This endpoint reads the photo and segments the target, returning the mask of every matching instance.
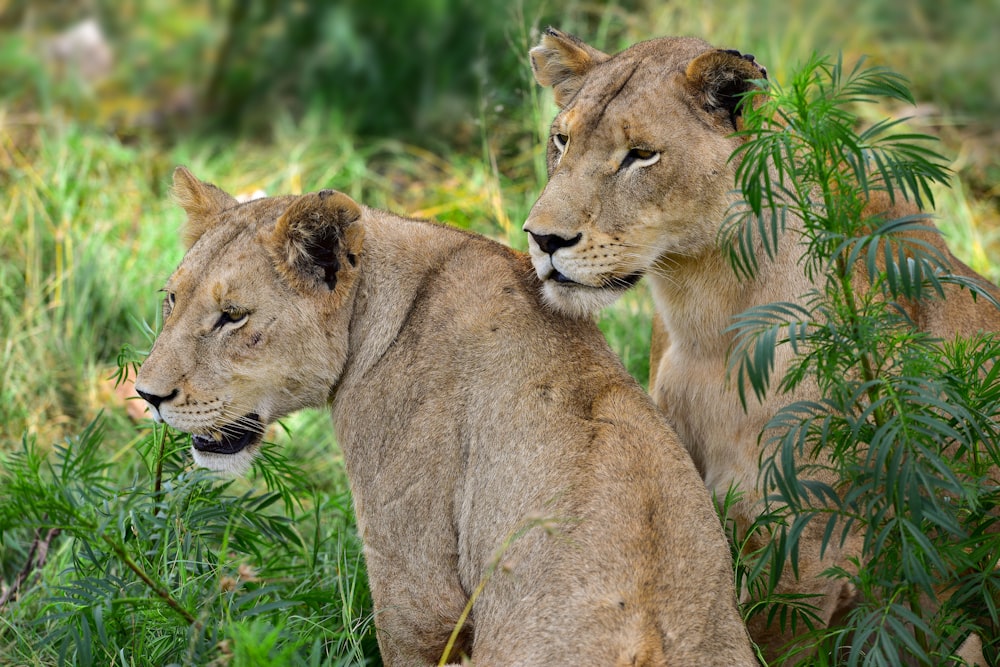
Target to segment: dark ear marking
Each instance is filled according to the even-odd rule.
[[[761,74],[760,78],[767,79],[767,70],[763,65],[756,61],[754,54],[746,54],[734,49],[727,49],[723,52],[737,56],[757,67]]]
[[[343,267],[341,256],[349,258],[359,251],[363,234],[356,224],[361,216],[361,210],[358,204],[342,193],[332,190],[325,190],[317,193],[304,195],[293,201],[277,222],[269,243],[275,266],[287,282],[298,289],[308,291],[322,286],[331,291],[337,287],[340,272]]]
[[[741,102],[744,98],[744,94],[756,88],[754,81],[767,78],[766,69],[756,61],[754,56],[734,50],[719,49],[706,52],[692,60],[686,69],[686,85],[688,90],[700,103],[703,108],[710,113],[719,112],[725,113],[734,129],[740,129],[739,120],[742,114]]]
[[[340,230],[333,226],[328,226],[321,229],[319,233],[310,241],[307,251],[313,258],[315,262],[323,271],[323,280],[330,290],[335,289],[337,281],[337,273],[341,267],[339,258],[341,235]],[[320,200],[326,202],[331,196],[336,195],[337,191],[330,189],[324,189],[317,193]]]
[[[341,267],[338,255],[340,248],[341,235],[336,227],[324,227],[306,242],[306,251],[323,273],[323,281],[331,291],[335,289],[337,281],[337,273]]]

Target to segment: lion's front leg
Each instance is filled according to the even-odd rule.
[[[394,568],[371,557],[368,564],[370,585],[373,597],[376,633],[383,662],[387,667],[437,665],[466,605],[468,599],[453,573],[434,576],[431,571],[417,572],[401,572],[399,564]],[[459,662],[463,656],[471,655],[471,618],[462,628],[449,654],[449,662]]]

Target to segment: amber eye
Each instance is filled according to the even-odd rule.
[[[228,325],[235,325],[240,326],[247,321],[249,314],[248,312],[234,309],[228,309],[221,312],[220,316],[214,327],[216,330]]]
[[[660,158],[660,153],[654,150],[639,148],[632,148],[627,153],[621,164],[622,169],[632,166],[642,167],[646,167],[656,163]]]

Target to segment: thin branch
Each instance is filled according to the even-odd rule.
[[[122,562],[130,569],[158,596],[172,609],[191,625],[197,626],[198,621],[195,616],[178,602],[165,587],[155,581],[136,563],[131,559],[123,547],[115,542],[105,534],[103,539],[111,548]]]
[[[35,538],[29,551],[27,560],[24,567],[10,587],[0,595],[0,608],[4,607],[14,597],[33,571],[41,569],[46,562],[49,547],[53,539],[60,534],[61,530],[57,528],[51,528],[42,539],[40,531],[36,531]]]

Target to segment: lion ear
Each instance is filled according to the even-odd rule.
[[[766,69],[756,61],[754,55],[742,54],[737,50],[711,50],[690,61],[686,71],[686,87],[689,93],[697,99],[701,107],[710,112],[724,114],[735,129],[740,129],[739,120],[742,114],[742,104],[743,94],[758,88],[754,81],[768,78]]]
[[[588,45],[573,35],[548,27],[543,34],[538,45],[528,51],[535,80],[541,85],[553,88],[555,102],[562,109],[579,90],[586,75],[594,66],[607,60],[610,56]]]
[[[286,282],[297,290],[306,292],[318,289],[334,290],[342,273],[356,268],[364,235],[363,228],[358,222],[362,214],[360,205],[345,194],[330,189],[300,196],[288,207],[278,220],[268,243],[276,268]]]
[[[239,203],[234,198],[214,185],[199,180],[189,170],[181,165],[174,169],[172,195],[175,201],[186,211],[188,218],[183,233],[183,242],[188,250],[198,240],[211,225],[216,214]]]

